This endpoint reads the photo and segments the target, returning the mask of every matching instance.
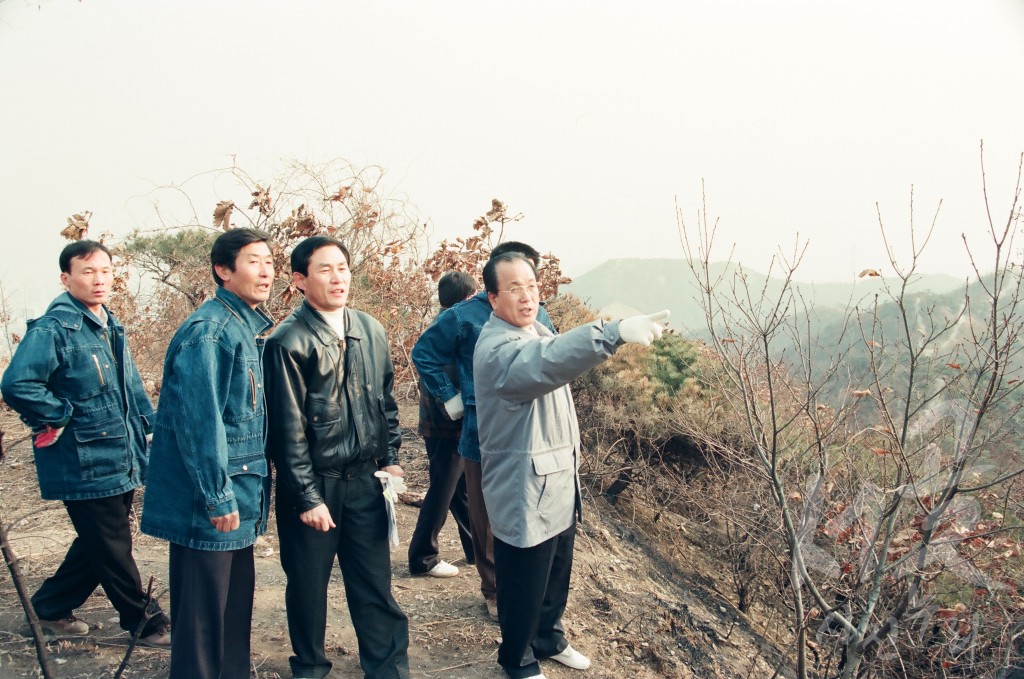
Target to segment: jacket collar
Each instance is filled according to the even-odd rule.
[[[337,340],[337,336],[332,328],[324,319],[321,314],[304,299],[297,313],[320,343],[325,345],[334,344]],[[365,338],[363,324],[356,322],[358,316],[345,306],[346,324],[346,340],[360,340]]]
[[[553,336],[552,331],[542,323],[536,320],[533,323],[533,327],[536,332],[531,332],[524,328],[511,324],[497,316],[492,312],[487,322],[492,323],[501,331],[518,334],[528,338]]]
[[[98,329],[105,326],[96,315],[89,311],[85,305],[66,291],[55,298],[48,308],[46,313],[59,321],[64,328],[76,330],[81,327],[85,319]],[[121,327],[120,323],[108,308],[104,306],[104,310],[111,325],[116,329]]]
[[[218,285],[216,292],[216,299],[221,303],[252,332],[255,337],[268,330],[273,324],[272,319],[260,308],[254,309],[238,296]]]

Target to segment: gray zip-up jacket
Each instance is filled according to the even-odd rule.
[[[493,535],[507,544],[522,548],[535,546],[568,529],[573,523],[579,488],[578,474],[580,442],[579,429],[569,382],[614,354],[621,342],[617,322],[593,321],[556,337],[540,323],[533,323],[536,333],[511,325],[492,314],[483,328],[476,345],[473,362],[481,455],[483,493]]]

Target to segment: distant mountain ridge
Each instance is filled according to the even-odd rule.
[[[672,312],[671,325],[689,335],[703,335],[706,327],[703,314],[697,299],[700,293],[694,275],[684,259],[624,259],[609,260],[578,277],[559,290],[575,295],[597,311],[616,304],[649,313],[668,308]],[[822,323],[839,316],[851,305],[870,299],[875,293],[883,291],[886,285],[899,285],[897,278],[865,277],[843,282],[814,283],[798,282],[793,287],[814,309]],[[738,265],[719,262],[711,264],[709,270],[712,277],[722,279],[722,285],[728,286],[740,271],[746,278],[749,290],[763,293],[770,299],[781,289],[782,280]],[[911,286],[912,294],[927,293],[941,296],[954,292],[962,292],[965,281],[946,274],[920,275]]]

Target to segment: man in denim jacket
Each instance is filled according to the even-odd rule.
[[[424,387],[453,421],[462,418],[463,424],[457,451],[463,456],[476,569],[481,579],[481,590],[489,617],[497,621],[497,606],[492,535],[481,489],[481,472],[473,375],[473,361],[474,349],[481,329],[491,315],[491,306],[484,291],[442,312],[421,335],[410,354]],[[507,252],[519,252],[531,259],[536,269],[541,255],[526,243],[507,241],[492,249],[491,258]],[[538,311],[537,319],[553,332],[555,328],[542,305]],[[448,366],[454,366],[458,375],[461,393],[447,374]]]
[[[270,480],[265,453],[266,416],[261,359],[263,340],[258,337],[272,326],[272,321],[258,306],[269,298],[274,274],[273,259],[265,233],[240,227],[223,233],[213,244],[210,255],[214,279],[219,284],[214,298],[206,301],[178,329],[168,347],[151,457],[151,481],[145,494],[141,531],[171,542],[169,561],[171,620],[174,631],[170,670],[171,679],[248,679],[250,672],[250,637],[255,578],[253,543],[266,530],[270,493]]]
[[[42,498],[63,501],[77,534],[57,572],[45,581],[31,600],[45,630],[56,634],[85,635],[90,627],[73,615],[99,584],[119,614],[121,627],[133,634],[145,618],[140,640],[144,645],[169,646],[168,618],[153,601],[147,612],[139,572],[132,555],[132,535],[129,522],[134,490],[144,483],[148,459],[146,430],[154,412],[126,343],[124,328],[105,306],[112,290],[113,276],[110,251],[98,242],[83,240],[68,245],[60,255],[61,280],[68,290],[54,300],[43,317],[33,320],[4,374],[1,388],[4,399],[32,430],[35,462]]]
[[[458,452],[458,443],[461,433],[461,420],[452,420],[425,388],[421,381],[419,387],[419,417],[418,432],[423,438],[427,454],[429,486],[420,508],[415,528],[409,542],[408,563],[410,574],[443,578],[458,575],[459,569],[440,558],[438,537],[449,512],[455,521],[467,563],[471,565],[475,564],[463,459]],[[444,310],[475,295],[478,285],[471,274],[459,271],[449,271],[438,280],[437,294],[441,309]],[[446,372],[457,386],[459,376],[452,365]]]

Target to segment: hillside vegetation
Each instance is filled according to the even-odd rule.
[[[688,253],[684,262],[614,260],[572,284],[573,294],[556,294],[566,281],[555,255],[545,255],[538,275],[555,326],[567,330],[595,317],[600,307],[615,302],[647,312],[672,307],[677,331],[648,348],[629,346],[573,384],[585,447],[581,472],[598,522],[579,547],[594,551],[577,577],[591,626],[628,653],[638,676],[783,676],[807,679],[870,677],[1009,677],[1024,655],[1021,530],[1024,523],[1022,395],[1022,255],[1014,240],[1022,228],[1019,190],[1004,222],[991,218],[989,251],[964,254],[985,274],[966,288],[948,277],[924,277],[916,270],[917,250],[909,263],[890,262],[895,278],[867,272],[854,283],[810,287],[796,282],[800,261],[776,261],[771,278],[714,258],[715,230],[703,213],[696,224],[678,223]],[[291,246],[309,235],[328,234],[346,241],[353,255],[352,305],[382,320],[391,344],[399,398],[412,400],[417,387],[408,352],[434,312],[433,282],[449,269],[478,274],[491,249],[522,218],[496,199],[463,237],[428,248],[422,224],[409,206],[378,194],[378,171],[337,163],[320,166],[295,165],[275,180],[257,182],[234,166],[214,174],[251,203],[223,200],[206,213],[132,235],[115,249],[120,268],[115,310],[127,327],[141,369],[156,394],[164,348],[173,328],[213,290],[203,252],[216,232],[244,224],[269,231],[278,274],[268,308],[280,320],[299,301],[286,263]],[[65,234],[70,239],[86,237],[90,220],[75,214]],[[593,622],[614,611],[627,611],[631,618]],[[666,585],[682,582],[695,598]],[[715,657],[731,657],[727,668],[716,667]],[[154,282],[150,287],[133,284],[140,275]],[[609,677],[630,670],[618,662]]]

